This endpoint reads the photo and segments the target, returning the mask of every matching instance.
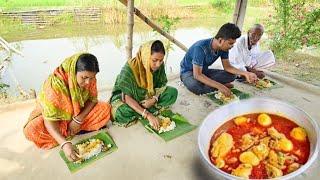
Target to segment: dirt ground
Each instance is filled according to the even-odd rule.
[[[28,180],[45,179],[49,180],[66,179],[102,179],[161,180],[165,179],[170,180],[175,180],[179,179],[188,180],[196,180],[221,179],[208,170],[202,161],[198,149],[197,141],[198,129],[184,135],[166,143],[148,132],[139,123],[129,128],[123,128],[109,125],[108,128],[103,130],[108,132],[114,139],[118,147],[117,151],[99,160],[87,167],[73,174],[70,173],[65,164],[58,154],[59,148],[55,148],[51,150],[47,151],[37,149],[32,143],[26,140],[22,132],[22,128],[26,120],[34,105],[33,101],[0,108],[0,117],[3,129],[0,132],[0,139],[2,140],[0,146],[0,179],[4,180],[9,179],[19,179]],[[248,92],[255,96],[260,96],[273,98],[285,101],[293,104],[303,109],[320,124],[320,118],[319,110],[320,104],[320,97],[307,91],[283,84],[282,88],[265,91],[258,91],[253,88],[243,84],[235,83],[236,87],[241,90]],[[177,101],[173,106],[173,111],[183,114],[191,123],[199,126],[205,117],[212,111],[219,107],[206,97],[193,95],[185,88],[181,86],[178,79],[170,80],[170,85],[178,88],[179,94]],[[312,180],[318,178],[320,165],[320,159],[319,156],[315,163],[304,173],[295,179],[302,180]],[[111,92],[107,91],[100,94],[99,100],[106,100],[109,96]],[[77,136],[72,142],[76,142],[97,132]]]
[[[275,66],[272,69],[273,72],[276,72],[296,79],[299,80],[307,82],[317,86],[320,86],[320,53],[293,52],[286,56],[284,58],[277,61]]]

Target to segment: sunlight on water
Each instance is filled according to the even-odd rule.
[[[116,37],[111,35],[100,35],[73,37],[52,39],[28,40],[24,40],[19,42],[11,43],[13,45],[18,45],[24,56],[24,58],[14,54],[12,63],[9,69],[5,74],[3,78],[4,82],[10,85],[10,91],[13,92],[16,90],[16,83],[12,75],[15,74],[16,78],[24,89],[28,90],[32,88],[38,91],[46,78],[62,62],[64,58],[78,52],[85,51],[94,54],[98,59],[100,68],[100,72],[97,76],[98,82],[98,89],[109,87],[113,86],[116,77],[119,72],[126,61],[126,33],[116,35]],[[212,37],[213,32],[216,32],[218,28],[206,26],[208,27],[192,27],[178,28],[174,33],[175,38],[188,47],[198,40]],[[173,74],[178,74],[180,69],[180,62],[184,56],[185,52],[178,47],[174,45],[172,50],[170,50],[166,66],[166,71],[168,75]],[[148,31],[134,33],[133,46],[133,56],[134,56],[139,47],[143,42],[154,39],[166,40],[163,37],[150,30]]]

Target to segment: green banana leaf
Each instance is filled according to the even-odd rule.
[[[139,120],[148,131],[155,134],[165,141],[167,142],[171,140],[189,132],[195,129],[197,126],[190,124],[186,118],[181,115],[177,113],[173,113],[172,111],[167,109],[160,112],[160,115],[164,117],[168,117],[173,121],[175,122],[176,126],[174,130],[166,132],[164,132],[160,134],[150,126],[149,121],[145,119],[139,119]]]
[[[61,157],[67,165],[71,173],[73,173],[92,163],[97,160],[117,150],[118,149],[115,143],[109,134],[105,132],[101,132],[89,138],[82,140],[77,143],[78,144],[82,143],[88,140],[94,138],[99,139],[103,141],[105,145],[111,144],[113,146],[104,152],[102,152],[96,156],[93,157],[78,164],[70,161],[67,159],[63,151],[61,149],[59,153]]]
[[[267,88],[263,87],[258,87],[253,84],[251,84],[246,81],[238,81],[240,82],[254,87],[259,90],[269,90],[283,87],[283,85],[278,84],[278,83],[267,78],[262,78],[268,80],[271,82],[272,86]]]
[[[247,99],[251,97],[252,96],[248,93],[246,93],[234,88],[231,89],[231,90],[233,94],[234,94],[238,97],[239,97],[240,100],[245,99]],[[218,91],[214,91],[216,92],[206,94],[212,101],[219,105],[224,105],[224,102],[220,100],[215,97],[215,94],[219,92]]]
[[[258,89],[261,90],[269,90],[283,87],[283,86],[269,79],[265,78],[263,78],[269,80],[272,85],[271,87],[267,88],[262,87],[258,87],[254,85],[251,85]]]

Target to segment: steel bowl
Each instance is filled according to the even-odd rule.
[[[198,137],[198,145],[201,156],[205,164],[214,174],[226,179],[241,179],[240,177],[234,176],[225,172],[221,170],[211,163],[208,152],[209,152],[210,142],[211,138],[216,130],[222,125],[233,118],[242,115],[254,113],[260,113],[264,112],[266,113],[275,114],[287,118],[293,121],[300,126],[304,128],[307,132],[310,143],[310,153],[308,161],[302,166],[297,170],[284,176],[277,178],[283,180],[292,179],[307,170],[316,159],[319,151],[320,138],[318,125],[307,113],[293,105],[278,100],[267,98],[251,98],[251,99],[234,102],[221,107],[217,109],[212,112],[205,118],[200,127]]]

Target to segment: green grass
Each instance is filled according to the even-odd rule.
[[[33,33],[37,27],[32,25],[27,25],[23,24],[17,20],[14,21],[0,16],[0,26],[6,28],[0,28],[0,34],[9,41],[17,41],[26,39],[47,38],[51,38],[53,31],[60,35],[58,37],[71,36],[78,33],[77,29],[72,28],[74,27],[78,27],[78,24],[73,22],[73,17],[64,15],[63,14],[52,19],[54,26],[43,29],[45,30],[39,29],[35,32],[42,32],[40,33]],[[209,28],[214,27],[218,27],[227,21],[232,21],[232,13],[224,13],[208,4],[209,5],[203,5],[199,7],[190,9],[182,9],[178,6],[177,9],[181,9],[177,15],[175,10],[171,10],[168,15],[173,18],[178,17],[183,19],[184,15],[181,11],[189,12],[190,18],[187,17],[188,20],[179,25],[185,27],[190,22],[190,27],[199,26],[205,26]],[[87,0],[86,3],[90,2],[98,4],[99,3],[104,3],[117,8],[120,12],[115,13],[108,10],[102,17],[106,23],[111,23],[110,20],[114,19],[116,23],[118,23],[124,26],[126,20],[125,7],[116,0]],[[47,5],[53,5],[64,4],[72,3],[77,4],[81,4],[82,1],[78,0],[71,1],[69,0],[57,0],[52,2],[48,0],[31,0],[27,1],[21,0],[0,0],[0,4],[15,2],[17,4],[25,6],[25,10],[28,10],[38,3],[39,7]],[[273,8],[251,7],[247,7],[247,14],[245,18],[244,29],[244,33],[253,23],[260,22],[260,20],[267,17],[267,12],[271,11]],[[190,5],[199,3],[199,0],[161,0],[168,4],[171,2],[173,6],[173,3],[186,5]],[[161,14],[161,10],[158,11],[152,10],[157,7],[148,8],[151,6],[145,3],[142,10],[146,15],[150,17],[150,12],[152,12],[154,17]],[[136,5],[146,2],[160,2],[160,0],[135,0]],[[60,27],[64,24],[68,24],[63,31],[56,31],[55,26]],[[95,30],[91,32],[92,34],[100,33],[104,34],[109,32],[102,31],[96,32]],[[208,3],[212,0],[204,0],[200,3]],[[110,29],[99,23],[102,28],[100,29]],[[95,27],[98,25],[91,25],[88,27]],[[85,28],[80,28],[86,33]],[[17,8],[18,5],[11,4]],[[125,26],[122,32],[125,32]],[[196,18],[196,22],[192,20]],[[64,31],[64,34],[59,33]],[[141,22],[138,19],[137,22]],[[135,24],[139,26],[139,23]]]
[[[23,0],[0,0],[0,7],[2,7],[6,9],[20,8],[25,7],[35,7],[52,6],[62,6],[66,5],[67,0],[56,0],[52,1],[48,0],[27,0],[29,1]]]
[[[177,5],[178,4],[185,5],[201,5],[208,4],[213,0],[200,0],[202,1],[196,0],[176,0]]]
[[[23,23],[19,20],[8,19],[0,16],[0,27],[3,27],[1,28],[0,29],[0,33],[2,36],[6,34],[15,34],[15,33],[19,34],[19,32],[26,31],[32,31],[36,28],[34,27],[36,26],[30,25],[21,24]]]
[[[37,7],[38,8],[60,7],[67,6],[85,7],[86,6],[104,6],[112,4],[112,1],[116,1],[114,0],[0,0],[0,7],[6,10],[11,10],[28,9]]]
[[[7,10],[18,10],[46,8],[59,7],[90,7],[94,6],[98,7],[105,6],[122,6],[118,0],[0,0],[0,9]],[[222,0],[163,0],[135,0],[135,6],[139,7],[143,6],[143,7],[164,5],[177,5],[182,6],[203,5],[210,5],[214,2],[218,2]],[[268,4],[269,0],[252,0],[248,2],[248,6],[262,6]],[[233,4],[229,6],[234,8],[235,4],[235,0],[231,0]]]
[[[320,47],[316,48],[307,50],[307,49],[295,51],[290,53],[281,59],[278,60],[275,66],[276,67],[273,67],[272,71],[277,72],[296,79],[313,84],[313,85],[320,86],[320,60],[319,62],[320,56]]]

